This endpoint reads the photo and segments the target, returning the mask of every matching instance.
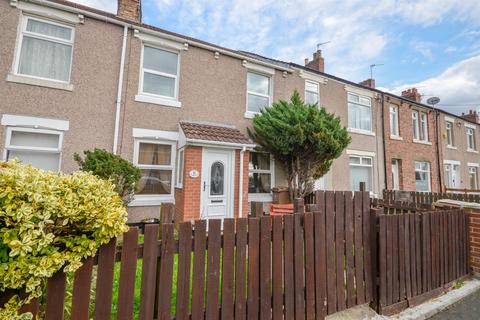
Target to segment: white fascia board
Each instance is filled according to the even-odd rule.
[[[317,82],[321,84],[325,84],[328,82],[328,78],[324,77],[320,75],[316,74],[303,70],[299,70],[299,76],[304,79],[307,80],[309,80]]]
[[[36,117],[16,115],[4,114],[3,113],[1,121],[1,125],[8,126],[14,126],[25,127],[50,129],[62,131],[69,131],[69,121],[65,120],[52,119]]]
[[[247,68],[249,70],[255,71],[261,73],[270,75],[274,75],[275,73],[275,69],[268,67],[260,65],[244,60],[243,62],[243,66]]]
[[[457,165],[461,165],[461,161],[455,160],[444,160],[444,162],[443,160],[444,164],[450,164]]]
[[[157,36],[154,35],[141,32],[137,29],[134,29],[134,37],[135,37],[141,40],[145,43],[149,43],[158,46],[179,51],[184,50],[188,50],[188,43],[186,42],[183,43],[167,39],[160,36],[161,35]]]
[[[133,128],[132,133],[134,138],[154,139],[159,140],[163,140],[178,141],[179,136],[178,132],[172,131],[153,130],[151,129]]]
[[[212,147],[218,147],[229,148],[240,149],[244,147],[248,149],[253,149],[255,146],[255,144],[247,144],[235,143],[216,141],[205,140],[193,139],[188,139],[187,137],[186,142],[189,145],[201,146]]]
[[[372,98],[376,98],[377,94],[376,92],[366,89],[364,89],[353,86],[347,84],[346,83],[344,87],[347,92],[349,92],[354,93],[360,95],[366,96]]]
[[[376,153],[374,152],[368,151],[356,150],[348,149],[347,151],[346,149],[346,154],[349,155],[365,156],[374,157],[376,156]]]
[[[465,122],[464,125],[466,128],[476,129],[477,127],[476,125],[469,123]]]
[[[55,9],[50,7],[38,5],[30,2],[18,1],[15,5],[11,5],[16,7],[21,10],[23,13],[36,15],[52,19],[54,20],[66,22],[72,24],[76,24],[83,23],[84,21],[83,15],[79,14],[75,14]]]

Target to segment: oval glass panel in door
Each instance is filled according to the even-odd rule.
[[[217,161],[212,164],[211,169],[210,190],[210,195],[215,196],[224,195],[224,164],[218,161]]]

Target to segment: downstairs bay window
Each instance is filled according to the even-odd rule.
[[[162,200],[173,199],[173,195],[175,154],[175,142],[170,142],[143,140],[138,140],[135,142],[134,163],[141,171],[141,178],[139,184],[139,188],[135,196],[135,200],[143,199],[154,200]]]
[[[431,190],[431,181],[430,164],[429,162],[415,161],[415,175],[416,191],[425,192],[430,192]]]
[[[365,156],[350,155],[349,158],[350,189],[352,191],[360,191],[360,182],[364,182],[365,184],[366,191],[372,191],[373,171],[373,158]]]
[[[248,186],[249,194],[249,198],[262,198],[262,196],[266,198],[271,197],[271,189],[273,186],[273,177],[274,167],[273,160],[270,154],[261,152],[249,152],[249,182]]]
[[[6,161],[16,159],[22,162],[47,171],[59,171],[60,169],[63,133],[58,131],[27,128],[8,127],[7,130],[7,136],[4,157]]]

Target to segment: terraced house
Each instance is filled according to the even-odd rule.
[[[3,99],[0,103],[0,147],[3,151],[3,161],[15,158],[48,170],[71,172],[77,169],[72,153],[95,148],[107,149],[133,162],[142,172],[140,188],[129,208],[130,218],[136,220],[149,216],[158,216],[159,205],[166,202],[175,203],[177,220],[202,219],[246,216],[251,201],[272,202],[272,187],[287,186],[283,167],[269,155],[255,151],[255,146],[246,134],[251,120],[260,109],[279,99],[289,99],[294,90],[298,90],[307,102],[319,104],[340,117],[352,136],[352,142],[342,156],[334,162],[332,170],[316,184],[317,189],[357,190],[360,182],[364,182],[373,195],[379,195],[386,186],[412,189],[434,190],[441,185],[435,153],[434,113],[423,105],[409,99],[385,94],[373,88],[371,81],[359,84],[324,73],[325,62],[319,50],[303,65],[275,60],[244,51],[232,50],[141,23],[141,4],[139,0],[120,0],[117,15],[61,0],[1,0],[0,5],[0,27],[6,31],[0,34],[0,95]],[[407,159],[394,144],[403,142],[416,142],[416,159]],[[385,128],[384,119],[393,105],[397,105],[397,132]],[[388,165],[397,159],[398,179],[394,182]],[[414,128],[410,128],[413,114],[417,116]]]

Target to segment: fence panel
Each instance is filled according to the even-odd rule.
[[[321,319],[335,312],[373,301],[375,294],[374,276],[376,245],[376,221],[370,211],[370,200],[367,192],[329,192],[317,192],[307,206],[300,200],[295,203],[296,213],[292,215],[254,218],[215,220],[178,223],[176,229],[170,218],[161,225],[146,225],[142,239],[137,227],[132,227],[117,243],[115,239],[100,248],[98,256],[87,260],[82,268],[76,271],[73,288],[72,319],[89,318],[104,320],[113,318],[122,319]],[[66,291],[66,274],[59,272],[48,281],[45,312],[41,314],[45,320],[63,319]],[[38,311],[38,305],[32,304],[22,310]],[[96,294],[90,294],[92,281],[96,281]],[[384,229],[387,218],[381,218],[380,229]],[[93,279],[94,267],[98,278]],[[380,246],[380,251],[385,253],[385,247]],[[380,260],[380,270],[385,267]],[[118,293],[112,290],[118,286]]]
[[[464,211],[460,209],[452,210],[422,211],[413,212],[407,211],[400,214],[378,214],[377,218],[379,226],[379,280],[379,311],[383,314],[388,315],[396,313],[408,307],[417,305],[443,292],[452,282],[466,275],[468,271],[466,255],[468,248],[468,244],[465,223],[466,215]]]

